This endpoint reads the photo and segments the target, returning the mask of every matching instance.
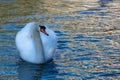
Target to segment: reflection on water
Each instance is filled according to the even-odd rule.
[[[40,78],[45,79],[41,77],[43,76],[46,77],[46,78],[50,76],[52,74],[57,74],[57,71],[53,68],[55,68],[55,64],[53,62],[44,64],[42,65],[38,65],[32,64],[22,61],[21,61],[17,64],[19,65],[18,69],[19,77],[20,80],[38,80]],[[51,79],[53,78],[55,77],[51,77]]]
[[[45,0],[0,0],[0,21],[1,19],[0,26],[0,80],[84,80],[88,79],[103,80],[119,80],[120,72],[120,29],[119,25],[120,19],[119,20],[120,8],[120,4],[118,0],[62,0],[49,0],[51,1]],[[16,33],[22,28],[23,28],[26,23],[32,21],[37,21],[42,23],[48,25],[55,31],[58,38],[58,46],[55,58],[52,62],[41,65],[37,65],[28,63],[21,60],[19,56],[19,53],[16,48],[14,40],[15,38]]]

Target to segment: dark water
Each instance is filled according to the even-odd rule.
[[[0,80],[119,80],[120,78],[120,24],[119,26],[120,20],[120,9],[119,4],[120,6],[119,0],[63,0],[10,0],[0,0]],[[19,56],[19,53],[16,48],[15,43],[15,36],[18,31],[22,28],[23,28],[25,24],[29,22],[34,22],[32,21],[37,21],[50,26],[55,31],[58,38],[58,45],[57,49],[56,54],[53,61],[52,62],[41,65],[37,65],[28,63],[21,60]]]

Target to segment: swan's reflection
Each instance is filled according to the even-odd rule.
[[[54,73],[57,73],[57,71],[53,71],[53,70],[55,66],[54,62],[52,61],[53,62],[49,62],[45,64],[40,65],[38,64],[34,64],[28,63],[22,60],[18,62],[19,66],[18,70],[19,74],[19,79],[22,80],[37,80],[45,76],[48,76]]]

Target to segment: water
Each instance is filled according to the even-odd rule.
[[[120,6],[119,0],[48,0],[0,0],[0,80],[119,80],[120,78],[120,29],[119,25],[120,19]],[[23,28],[25,24],[29,22],[34,22],[32,21],[37,21],[49,26],[54,30],[58,38],[58,42],[56,54],[53,61],[42,65],[38,65],[32,64],[25,62],[19,57],[19,53],[16,48],[15,43],[15,36],[18,31],[22,28]]]

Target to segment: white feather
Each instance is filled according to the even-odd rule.
[[[57,41],[55,33],[46,26],[45,25],[46,29],[46,32],[50,35],[48,36],[44,34],[45,33],[40,32],[39,23],[35,22],[30,22],[32,23],[28,23],[22,30],[17,33],[16,38],[16,45],[18,49],[18,50],[20,53],[21,58],[26,61],[28,62],[40,64],[38,63],[44,63],[49,60],[52,59],[55,53],[56,48],[57,44]]]

